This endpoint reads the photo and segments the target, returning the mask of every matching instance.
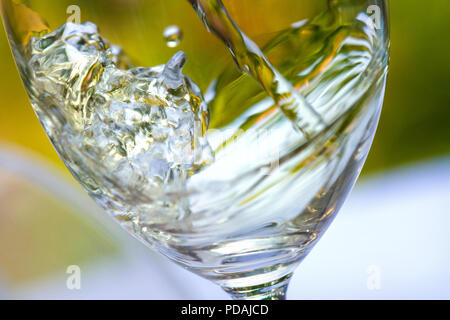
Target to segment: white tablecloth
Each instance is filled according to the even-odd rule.
[[[299,267],[292,280],[288,295],[289,299],[450,299],[450,234],[447,230],[450,220],[447,210],[450,206],[450,157],[395,170],[367,178],[358,183],[332,225],[321,240]],[[122,258],[94,265],[87,270],[83,270],[81,290],[68,290],[65,285],[65,275],[57,275],[18,288],[0,289],[0,297],[7,298],[110,299],[222,299],[228,296],[217,286],[173,264],[139,244],[112,222],[105,225],[123,245],[126,255]],[[0,168],[38,180],[45,187],[63,190],[69,199],[86,208],[83,212],[92,211],[93,203],[81,190],[65,179],[59,178],[55,172],[38,160],[33,160],[19,152],[4,149],[0,154]]]

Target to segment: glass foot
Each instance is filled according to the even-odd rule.
[[[285,300],[287,290],[292,274],[289,274],[277,280],[266,283],[259,285],[247,287],[231,288],[223,287],[224,290],[230,295],[232,299],[237,300]]]

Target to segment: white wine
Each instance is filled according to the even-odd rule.
[[[222,39],[229,49],[241,72],[250,74],[257,81],[258,81],[267,93],[288,118],[292,120],[297,127],[308,137],[323,129],[323,122],[321,117],[307,101],[295,90],[290,82],[275,68],[270,63],[258,46],[248,37],[242,32],[227,12],[221,0],[189,0],[208,29]]]
[[[99,35],[97,28],[93,23],[76,24],[69,23],[39,38],[32,37],[27,50],[30,57],[28,63],[32,73],[33,91],[37,93],[32,102],[55,146],[75,176],[95,199],[104,206],[113,201],[127,210],[119,212],[131,220],[139,216],[141,211],[152,212],[151,216],[156,222],[161,214],[166,222],[169,217],[178,216],[183,209],[178,200],[164,200],[164,193],[174,187],[181,188],[190,172],[213,160],[212,151],[204,138],[205,130],[208,125],[207,107],[197,86],[187,77],[181,73],[186,58],[183,52],[176,53],[165,65],[148,68],[132,68],[125,70],[117,67],[128,64],[120,48],[111,45]],[[156,205],[140,207],[143,200],[149,202],[156,201]]]
[[[284,295],[285,285],[294,269],[325,231],[357,177],[369,149],[379,116],[387,68],[387,53],[385,31],[377,29],[365,10],[366,1],[328,1],[324,9],[308,20],[293,21],[282,29],[261,36],[264,40],[253,40],[242,31],[221,0],[179,0],[179,6],[187,4],[193,15],[183,28],[168,21],[160,32],[161,44],[156,50],[173,50],[165,64],[149,67],[138,67],[126,53],[128,48],[111,44],[101,32],[102,26],[96,22],[66,23],[53,29],[25,5],[10,3],[7,9],[17,15],[25,12],[36,21],[28,32],[16,33],[15,56],[34,109],[57,151],[75,177],[96,201],[133,234],[174,261],[217,283],[236,297],[270,298]],[[212,62],[201,58],[208,54],[189,49],[189,42],[204,39],[220,52],[217,65],[212,72]],[[202,27],[194,34],[189,33],[189,25],[196,26],[200,21]],[[197,69],[183,68],[186,63],[195,65]]]

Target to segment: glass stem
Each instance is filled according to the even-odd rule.
[[[235,300],[286,300],[286,293],[292,274],[289,274],[274,281],[258,285],[246,287],[232,288],[222,288]]]

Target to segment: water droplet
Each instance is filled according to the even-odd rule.
[[[173,48],[178,46],[182,39],[183,38],[183,34],[181,30],[178,26],[172,25],[173,26],[168,26],[164,31],[163,35],[165,40],[168,47]]]

